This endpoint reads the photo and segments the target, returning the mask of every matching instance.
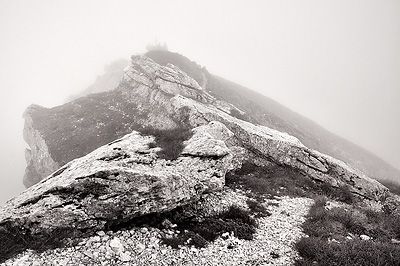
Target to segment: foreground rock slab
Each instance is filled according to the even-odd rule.
[[[224,233],[214,242],[204,248],[199,248],[183,246],[177,250],[163,244],[162,239],[164,233],[159,229],[151,227],[135,227],[129,230],[124,230],[116,232],[107,232],[99,231],[96,235],[82,239],[77,246],[61,248],[39,253],[28,251],[5,262],[5,265],[101,265],[135,265],[139,266],[156,265],[266,265],[292,265],[298,256],[297,252],[293,249],[294,243],[303,236],[301,226],[314,200],[306,198],[295,198],[283,197],[278,200],[267,200],[262,203],[273,215],[256,219],[259,225],[253,240],[242,240],[235,237],[229,232]],[[247,209],[246,201],[249,199],[243,191],[233,191],[228,188],[222,191],[204,196],[207,208],[218,211],[226,210],[233,204]]]
[[[161,213],[191,202],[198,200],[202,194],[220,190],[224,185],[224,179],[226,172],[232,169],[232,154],[222,141],[232,135],[227,128],[219,124],[212,123],[195,132],[192,138],[185,143],[188,148],[184,151],[185,155],[175,160],[168,160],[160,159],[157,152],[161,149],[154,144],[154,136],[143,136],[136,132],[129,134],[98,149],[83,157],[70,162],[40,182],[26,190],[17,197],[7,202],[4,208],[0,209],[0,229],[6,225],[11,225],[31,234],[40,234],[44,232],[50,232],[56,228],[72,228],[80,232],[87,232],[103,230],[111,225],[129,220],[136,217],[152,213]],[[206,133],[215,131],[216,124],[220,134],[212,134]],[[199,154],[192,151],[202,150]]]

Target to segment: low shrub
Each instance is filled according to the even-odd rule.
[[[297,250],[302,258],[297,261],[295,265],[400,265],[400,246],[391,244],[391,239],[400,237],[400,217],[370,210],[357,209],[354,207],[348,209],[338,208],[326,209],[325,206],[327,201],[327,197],[317,197],[314,204],[310,210],[306,221],[303,225],[303,230],[309,237],[301,239],[296,245]],[[372,240],[361,240],[358,236],[364,234],[370,236]],[[351,239],[345,238],[352,235]],[[338,242],[329,241],[334,239]]]
[[[177,228],[181,233],[177,236],[172,238],[164,238],[162,242],[175,248],[179,245],[193,245],[199,247],[204,247],[210,242],[214,240],[223,233],[228,232],[232,232],[237,238],[241,239],[252,240],[257,225],[255,220],[250,216],[250,212],[236,206],[231,206],[228,210],[214,217],[209,217],[201,221],[194,221],[190,219],[182,221],[176,222]],[[187,244],[189,238],[192,240]]]
[[[181,128],[161,130],[152,128],[146,128],[140,130],[142,135],[151,135],[155,137],[155,141],[149,144],[149,148],[161,147],[161,151],[158,154],[160,158],[167,160],[175,160],[178,158],[184,147],[183,142],[191,137],[193,134],[192,130],[188,128]]]

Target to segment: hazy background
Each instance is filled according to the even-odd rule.
[[[63,103],[68,96],[78,93],[93,83],[97,75],[103,74],[103,66],[119,58],[129,59],[132,54],[144,52],[146,44],[158,41],[167,43],[170,51],[181,53],[207,68],[211,72],[263,93],[303,115],[312,119],[327,129],[373,152],[400,169],[400,0],[345,0],[325,1],[321,0],[291,1],[278,0],[242,1],[98,1],[39,1],[0,0],[0,145],[0,204],[23,190],[22,179],[25,169],[22,113],[29,104],[36,103],[49,107]]]

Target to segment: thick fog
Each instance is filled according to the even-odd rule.
[[[0,1],[0,105],[1,139],[0,166],[1,173],[0,204],[23,190],[22,179],[25,167],[22,114],[27,106],[34,103],[49,107],[61,104],[70,96],[87,88],[103,71],[104,65],[121,58],[129,59],[132,54],[144,52],[146,45],[157,40],[168,45],[169,50],[180,53],[204,66],[211,72],[269,96],[299,113],[315,121],[327,129],[371,151],[399,169],[400,166],[400,1],[396,0],[277,1],[273,0],[246,1],[73,1]]]

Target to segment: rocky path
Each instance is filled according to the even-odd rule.
[[[263,203],[273,215],[266,217],[258,218],[259,227],[252,241],[238,239],[227,232],[205,248],[183,247],[176,249],[163,245],[160,240],[162,232],[158,229],[145,227],[116,232],[97,232],[97,235],[82,240],[78,246],[52,250],[38,254],[33,251],[27,251],[13,259],[7,261],[1,265],[35,266],[48,265],[129,265],[137,266],[146,265],[245,265],[253,266],[260,265],[291,265],[298,255],[294,248],[294,244],[302,235],[300,226],[305,220],[305,216],[314,200],[307,198],[295,198],[283,197],[276,200],[268,200]],[[232,192],[227,194],[217,208],[222,208],[226,204],[232,204],[233,199],[238,206],[245,204],[246,197],[242,194]]]

